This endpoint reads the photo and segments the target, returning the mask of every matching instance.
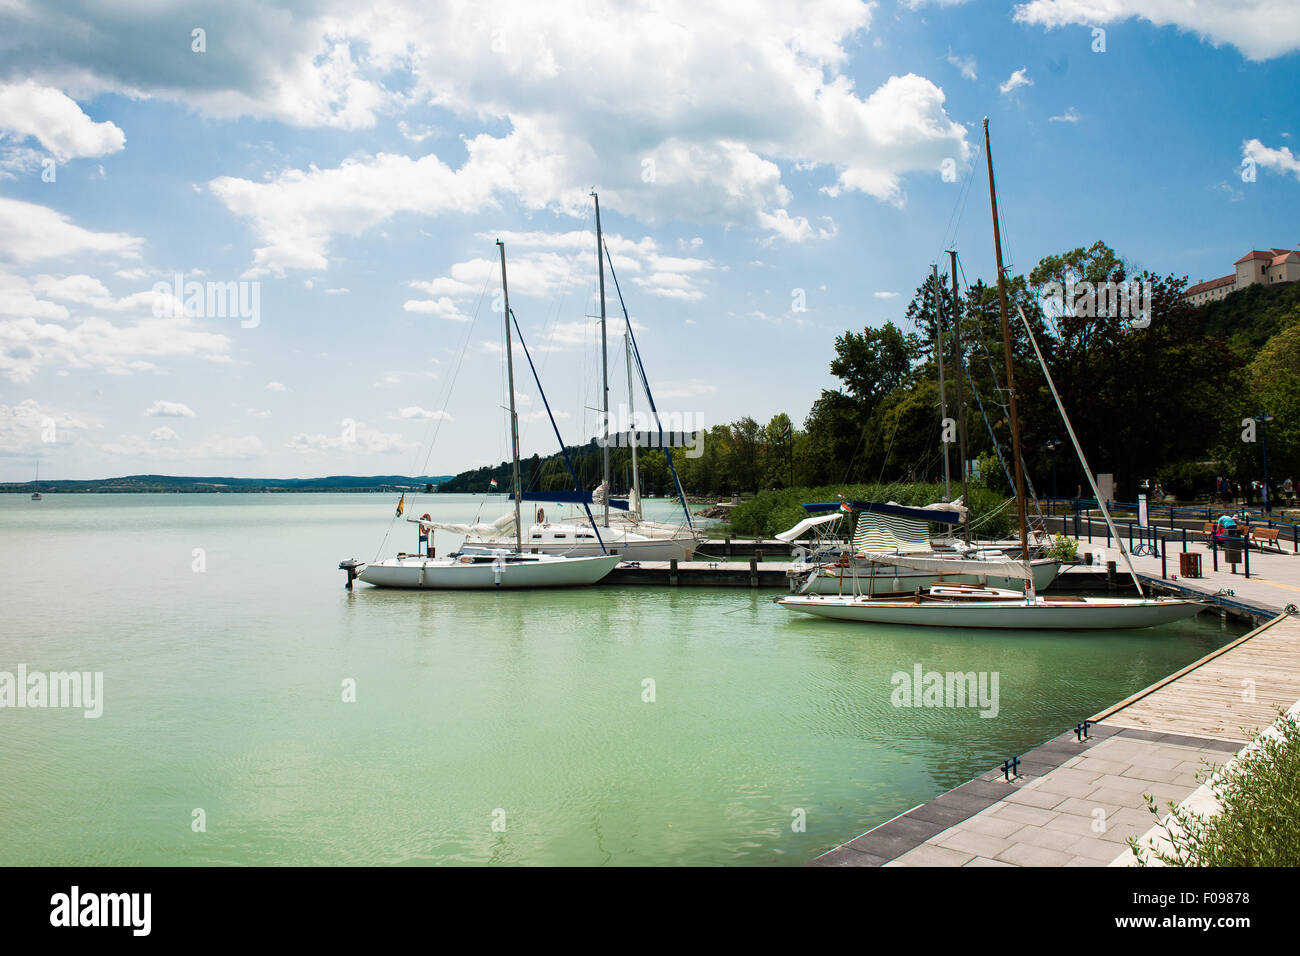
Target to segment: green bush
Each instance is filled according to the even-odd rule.
[[[1156,865],[1241,867],[1246,866],[1293,867],[1300,865],[1300,723],[1288,715],[1281,715],[1277,726],[1281,736],[1265,736],[1259,746],[1243,754],[1218,778],[1210,784],[1221,811],[1209,816],[1170,805],[1170,819],[1160,825],[1173,848],[1164,851],[1142,848],[1132,837],[1127,841],[1140,866]],[[1158,819],[1160,810],[1148,795],[1147,806]]]
[[[893,501],[903,505],[923,507],[941,499],[941,486],[931,483],[910,484],[867,484],[788,488],[765,491],[733,508],[730,517],[731,532],[738,535],[770,536],[789,528],[809,515],[801,506],[805,503],[838,501],[841,494],[845,499],[884,502]],[[984,488],[974,487],[970,491],[970,519],[974,532],[984,538],[997,538],[1008,534],[1014,521],[1014,509],[1008,507],[1006,498]]]

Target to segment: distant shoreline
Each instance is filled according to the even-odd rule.
[[[155,475],[137,475],[91,480],[56,480],[0,483],[0,494],[30,494],[35,491],[46,494],[128,493],[195,494],[234,493],[241,494],[284,493],[435,493],[440,485],[450,480],[451,476],[411,476],[389,475],[363,476],[334,476],[304,479],[262,479],[219,477],[186,477]]]

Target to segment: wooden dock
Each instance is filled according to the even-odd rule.
[[[1067,732],[1020,756],[1019,773],[1010,779],[994,769],[819,856],[812,866],[1124,866],[1132,863],[1126,840],[1152,840],[1154,818],[1144,804],[1148,794],[1162,805],[1203,802],[1206,775],[1232,758],[1256,732],[1300,700],[1300,619],[1286,613],[1092,717],[1088,735]]]

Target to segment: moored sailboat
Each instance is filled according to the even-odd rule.
[[[948,627],[1035,630],[1112,630],[1155,626],[1191,617],[1202,609],[1202,602],[1179,598],[1147,597],[1101,496],[1032,331],[1021,310],[1021,318],[1081,464],[1135,584],[1139,598],[1113,597],[1041,596],[1034,592],[1028,540],[1026,500],[1020,450],[1020,435],[994,179],[987,118],[984,125],[1006,371],[1020,537],[1020,561],[1005,561],[1004,574],[1025,580],[1025,594],[1008,589],[937,583],[908,593],[863,593],[858,589],[851,595],[790,595],[777,601],[787,609],[829,618],[869,623]],[[893,565],[934,570],[935,558],[861,551],[856,556],[874,566]]]
[[[592,585],[607,575],[623,559],[602,549],[600,555],[572,556],[524,552],[522,541],[520,511],[522,491],[511,329],[513,317],[509,304],[504,244],[498,239],[501,267],[513,469],[514,525],[514,548],[460,548],[445,556],[437,556],[431,548],[423,554],[405,554],[362,566],[346,561],[339,566],[348,571],[350,587],[354,577],[373,586],[410,589],[506,589]],[[419,541],[432,540],[432,535],[422,534]],[[420,518],[422,530],[427,532],[426,521]],[[398,503],[398,515],[402,514],[402,502]]]

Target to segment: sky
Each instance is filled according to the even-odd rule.
[[[994,277],[982,120],[989,117],[1007,266],[1026,274],[1041,257],[1104,240],[1135,268],[1205,280],[1227,274],[1244,251],[1300,244],[1300,6],[1292,0],[879,0],[599,3],[235,0],[218,3],[0,0],[0,481],[84,479],[143,473],[242,477],[454,473],[509,457],[497,239],[505,243],[511,304],[566,443],[597,434],[601,380],[593,196],[657,405],[668,417],[708,425],[785,412],[800,423],[830,376],[835,336],[902,317],[931,264],[956,247],[967,279]],[[526,362],[515,352],[523,454],[550,454],[557,446]],[[628,400],[621,305],[607,272],[610,401],[616,415]]]

